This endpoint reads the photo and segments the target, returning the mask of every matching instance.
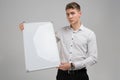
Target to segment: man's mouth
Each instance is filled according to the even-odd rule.
[[[73,20],[68,20],[71,22],[73,22]]]

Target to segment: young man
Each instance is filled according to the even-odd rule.
[[[95,33],[91,30],[82,25],[81,20],[80,22],[81,13],[81,9],[79,4],[75,2],[72,2],[67,4],[65,9],[66,11],[66,15],[68,20],[70,24],[69,26],[64,27],[57,32],[56,33],[56,38],[58,43],[60,56],[61,62],[61,64],[59,65],[57,74],[56,79],[59,80],[89,80],[86,67],[90,65],[92,65],[96,63],[97,61],[97,46]],[[24,28],[23,24],[20,24],[20,29],[23,30]]]
[[[86,67],[90,65],[92,65],[96,63],[97,61],[97,48],[96,37],[93,31],[83,26],[80,20],[81,14],[81,9],[79,4],[75,2],[72,2],[67,4],[65,9],[66,11],[66,15],[68,20],[70,24],[69,26],[63,27],[60,31],[56,32],[57,42],[58,40],[59,45],[60,55],[61,63],[59,67],[58,66],[57,80],[89,80],[89,78],[86,71],[87,71]]]

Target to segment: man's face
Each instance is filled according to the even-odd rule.
[[[67,9],[66,11],[66,15],[68,20],[71,25],[73,25],[79,21],[80,21],[81,11],[80,11],[76,9]]]

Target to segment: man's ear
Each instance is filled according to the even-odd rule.
[[[80,10],[79,13],[80,17],[82,14],[82,12]]]

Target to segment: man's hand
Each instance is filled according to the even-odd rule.
[[[71,68],[71,64],[69,63],[61,63],[59,67],[58,68],[58,69],[65,70],[69,70]]]
[[[19,24],[19,27],[22,32],[24,29],[24,25],[22,25],[26,22],[23,22]]]

